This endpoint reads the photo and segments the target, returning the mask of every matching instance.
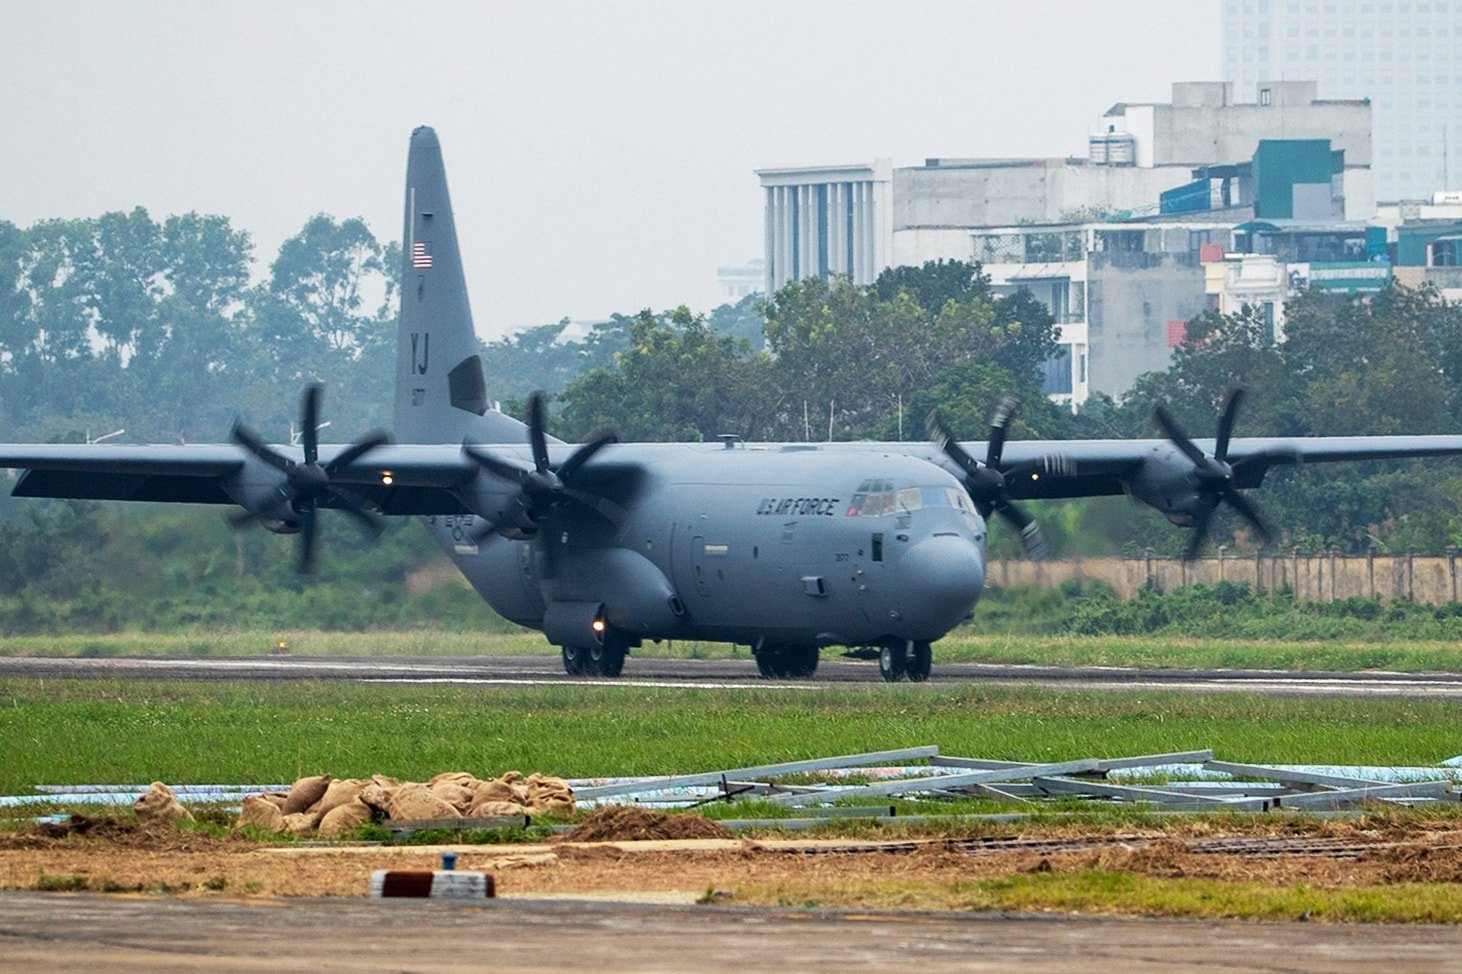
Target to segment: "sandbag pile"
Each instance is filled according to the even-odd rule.
[[[571,816],[575,806],[572,791],[564,780],[535,773],[526,778],[512,770],[501,777],[484,781],[464,771],[439,774],[428,782],[404,782],[379,774],[367,779],[332,779],[328,774],[299,778],[286,793],[265,792],[245,799],[236,828],[250,827],[265,832],[330,838],[345,834],[363,824],[384,819],[429,820],[527,815]]]
[[[133,804],[133,810],[139,822],[171,824],[180,821],[194,821],[193,816],[179,803],[174,792],[163,782],[153,782],[148,791],[139,797]]]

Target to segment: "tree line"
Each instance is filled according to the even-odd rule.
[[[983,440],[994,405],[1009,395],[1020,404],[1012,438],[1152,437],[1151,404],[1164,400],[1192,437],[1211,436],[1225,390],[1241,383],[1249,392],[1236,435],[1448,433],[1462,428],[1462,311],[1434,290],[1391,287],[1371,297],[1306,292],[1288,304],[1283,342],[1255,310],[1195,317],[1168,370],[1145,375],[1122,397],[1093,396],[1076,414],[1049,401],[1039,388],[1043,366],[1056,351],[1056,327],[1046,309],[1026,292],[998,295],[977,263],[940,261],[886,270],[872,285],[811,278],[701,314],[683,308],[618,314],[581,331],[568,320],[535,326],[482,345],[490,395],[511,413],[534,388],[554,394],[553,432],[574,440],[606,426],[633,440],[707,439],[723,434],[774,440],[922,439],[926,414],[937,408],[960,438]],[[90,219],[42,221],[25,230],[0,221],[0,440],[77,441],[126,428],[125,442],[219,441],[237,415],[275,441],[288,435],[301,385],[315,378],[327,382],[327,440],[342,442],[370,427],[389,426],[400,244],[376,240],[361,220],[317,215],[283,245],[256,283],[252,241],[221,216],[177,215],[158,222],[139,209]],[[1462,479],[1455,464],[1433,462],[1276,469],[1257,499],[1287,546],[1433,550],[1462,542]],[[1185,537],[1148,509],[1101,499],[1032,505],[1058,552],[1180,551]],[[1219,515],[1214,542],[1243,545],[1253,540]],[[999,528],[992,538],[998,552],[1015,545]]]

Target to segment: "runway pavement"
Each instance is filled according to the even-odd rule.
[[[578,970],[694,972],[772,970],[971,972],[1020,970],[1024,974],[1065,974],[1073,970],[1121,970],[1129,973],[1221,971],[1356,974],[1384,971],[1462,971],[1462,929],[1422,925],[1339,925],[941,913],[933,914],[619,904],[596,902],[500,900],[462,906],[420,901],[208,899],[15,892],[0,894],[0,964],[7,971],[103,970],[118,972],[228,971],[497,972]]]
[[[786,682],[761,679],[750,659],[696,660],[631,657],[619,679],[611,680],[566,676],[556,656],[533,656],[449,658],[388,658],[273,656],[226,658],[130,657],[113,658],[0,657],[0,676],[89,679],[313,681],[535,685],[591,682],[607,686],[659,686],[689,688],[747,688],[810,692],[832,685],[881,682],[876,663],[825,657],[813,679]],[[1180,670],[1101,667],[1046,667],[937,662],[929,684],[971,683],[1097,690],[1166,689],[1193,692],[1237,692],[1284,696],[1304,695],[1462,698],[1462,673],[1302,672],[1258,670]]]

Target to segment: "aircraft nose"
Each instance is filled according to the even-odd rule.
[[[985,579],[985,563],[981,547],[968,539],[955,535],[938,535],[919,542],[902,557],[900,569],[905,595],[900,604],[901,628],[912,639],[937,639],[963,620],[973,609],[981,593]]]

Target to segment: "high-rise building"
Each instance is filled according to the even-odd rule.
[[[1431,199],[1434,192],[1462,183],[1462,0],[1224,0],[1222,39],[1225,78],[1240,92],[1262,92],[1262,82],[1314,80],[1322,99],[1370,99],[1373,108],[1372,165],[1377,200]]]

